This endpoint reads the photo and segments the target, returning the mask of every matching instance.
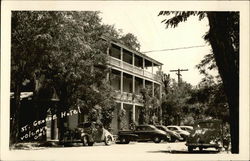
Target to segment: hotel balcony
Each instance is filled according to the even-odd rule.
[[[115,99],[118,100],[122,102],[134,103],[138,104],[142,104],[143,102],[142,95],[129,93],[127,92],[123,92],[115,90],[114,93],[115,91]]]
[[[160,81],[160,77],[157,75],[153,73],[153,71],[151,72],[147,70],[145,70],[141,67],[136,66],[123,61],[114,57],[110,56],[109,57],[109,63],[110,65],[118,68],[125,71],[129,72],[133,74],[138,75],[142,77],[146,77],[147,78],[158,82]],[[149,68],[151,68],[150,66]]]

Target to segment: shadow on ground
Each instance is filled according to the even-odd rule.
[[[205,151],[194,150],[193,152],[189,152],[186,150],[159,150],[157,151],[147,151],[150,153],[163,153],[178,154],[218,154],[219,152],[220,151],[210,150],[203,150]]]

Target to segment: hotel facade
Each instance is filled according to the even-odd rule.
[[[116,106],[114,112],[114,117],[111,124],[111,129],[110,129],[113,134],[117,134],[118,130],[121,129],[121,122],[119,117],[120,111],[125,111],[125,115],[123,119],[123,125],[122,129],[129,129],[130,123],[140,124],[140,112],[144,105],[141,93],[141,88],[149,88],[152,92],[152,96],[154,96],[160,100],[161,96],[161,81],[159,77],[156,73],[162,69],[163,64],[153,59],[146,55],[127,47],[114,39],[110,39],[104,38],[109,44],[108,51],[107,49],[108,65],[110,71],[107,76],[110,80],[111,85],[115,94],[115,98]],[[81,122],[87,121],[87,117],[83,114],[79,114],[68,118],[68,128],[73,129]]]

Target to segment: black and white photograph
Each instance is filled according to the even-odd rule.
[[[51,1],[44,2],[40,1],[3,1],[1,7],[1,152],[1,160],[198,160],[249,160],[249,5],[249,1],[214,1],[210,2],[184,1]]]

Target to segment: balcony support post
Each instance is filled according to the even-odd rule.
[[[121,48],[120,51],[120,56],[121,64],[121,68],[123,68],[123,48]]]
[[[135,93],[135,77],[136,76],[132,75],[132,93]]]
[[[135,64],[135,55],[136,54],[132,53],[132,64],[134,70]]]
[[[109,78],[110,74],[108,70],[106,77],[107,82],[110,81]],[[110,71],[111,71],[111,70],[110,69]]]
[[[120,89],[122,95],[123,92],[123,72],[121,70],[121,80]]]
[[[144,75],[145,65],[145,58],[143,56],[143,76],[146,76]]]
[[[133,104],[132,115],[132,119],[134,123],[135,121],[135,104]]]
[[[152,82],[152,95],[154,98],[154,82]]]
[[[152,76],[153,74],[154,63],[152,61]]]

